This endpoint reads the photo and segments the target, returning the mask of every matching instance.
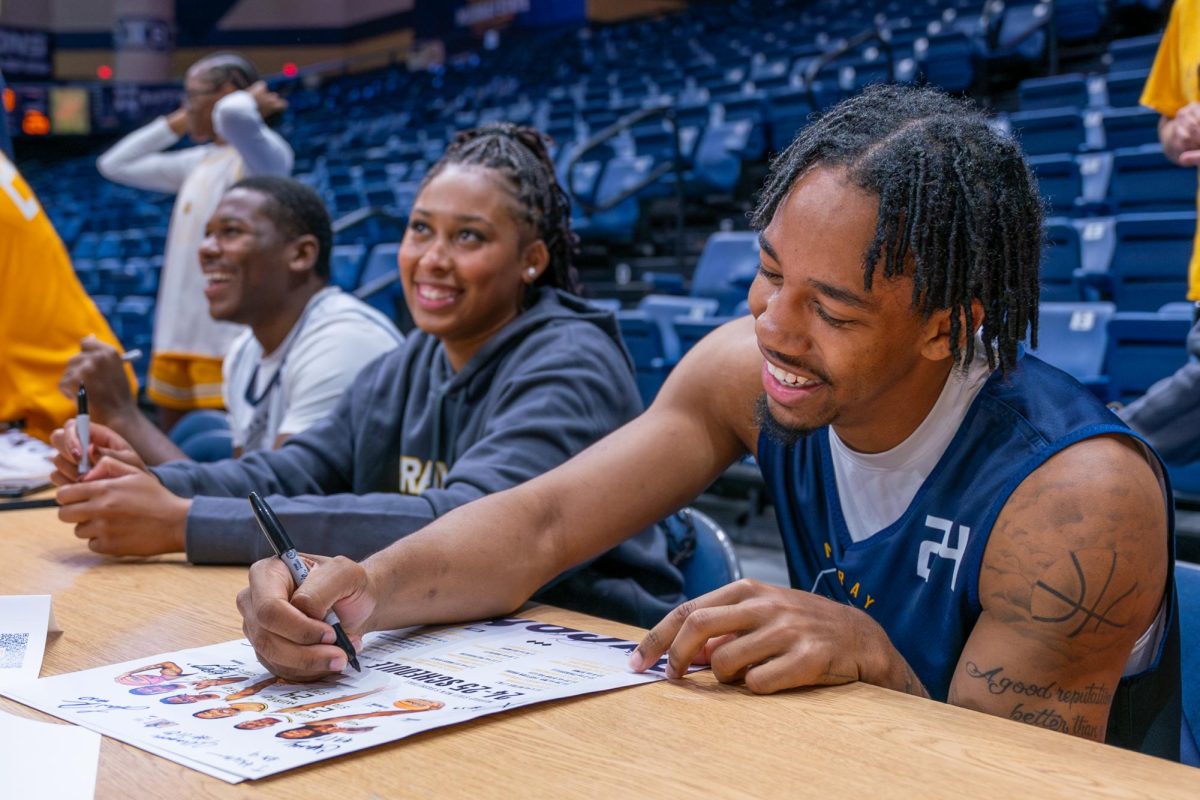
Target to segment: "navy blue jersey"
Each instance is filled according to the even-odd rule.
[[[1110,433],[1138,438],[1127,426],[1069,376],[1028,355],[1006,376],[994,373],[978,393],[954,438],[901,517],[889,526],[858,543],[852,541],[843,517],[826,427],[788,447],[760,434],[757,456],[779,519],[792,585],[858,607],[878,621],[934,698],[945,701],[956,664],[981,611],[978,592],[980,566],[991,530],[1008,497],[1025,478],[1057,452],[1084,439]],[[1172,583],[1168,590],[1168,631],[1149,671],[1121,683],[1127,694],[1137,688],[1138,701],[1132,711],[1119,690],[1109,722],[1134,730],[1110,730],[1110,741],[1143,750],[1153,721],[1161,717],[1165,736],[1173,712],[1175,753],[1178,748],[1178,632]],[[1174,551],[1173,508],[1166,500],[1171,555]],[[849,503],[871,503],[870,496],[849,499]]]

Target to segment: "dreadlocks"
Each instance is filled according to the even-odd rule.
[[[952,98],[933,89],[888,85],[871,87],[841,103],[807,128],[775,159],[750,220],[755,228],[764,229],[796,181],[815,167],[842,167],[854,184],[879,196],[879,208],[874,238],[864,254],[864,287],[870,291],[877,264],[882,260],[885,279],[911,273],[914,280],[912,306],[925,316],[949,308],[951,350],[955,363],[966,364],[975,354],[975,337],[963,334],[976,328],[971,302],[978,300],[983,308],[982,338],[989,363],[1005,372],[1014,366],[1019,342],[1029,327],[1032,346],[1036,346],[1042,206],[1036,185],[1016,143],[990,129],[983,115],[968,102]]]
[[[520,206],[521,218],[532,226],[549,251],[550,262],[534,285],[552,287],[578,293],[578,286],[571,260],[579,239],[570,226],[571,211],[569,198],[558,182],[552,161],[547,151],[543,135],[533,128],[506,123],[500,123],[460,132],[425,177],[421,188],[447,166],[453,164],[482,166],[499,172],[506,180],[508,189]]]

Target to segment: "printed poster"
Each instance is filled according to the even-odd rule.
[[[631,673],[626,662],[636,643],[522,618],[503,618],[462,626],[411,629],[367,635],[360,658],[363,673],[348,672],[308,684],[286,683],[265,672],[246,639],[165,654],[5,687],[0,693],[32,707],[235,784],[457,723],[535,703],[656,681],[664,678],[665,659],[644,674]]]

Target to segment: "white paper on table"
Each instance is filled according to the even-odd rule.
[[[505,618],[468,625],[389,632],[366,636],[360,659],[364,672],[336,675],[316,684],[285,684],[263,671],[245,639],[160,655],[2,688],[0,693],[45,712],[230,782],[258,778],[431,730],[525,705],[661,680],[665,659],[645,674],[630,673],[626,660],[635,643],[521,618]]]
[[[98,733],[77,726],[31,720],[0,712],[0,773],[5,798],[54,798],[58,800],[92,799],[94,795],[101,737]]]
[[[11,595],[0,597],[0,685],[33,680],[38,677],[43,658],[47,633],[60,631],[52,613],[51,595]]]
[[[49,484],[49,476],[54,470],[52,459],[56,452],[53,447],[35,438],[16,430],[0,431],[0,481],[17,481],[29,479],[44,479]]]

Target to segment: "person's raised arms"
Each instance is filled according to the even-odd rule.
[[[268,559],[252,566],[249,586],[238,595],[246,634],[271,670],[285,678],[310,679],[330,671],[340,652],[321,643],[333,631],[317,618],[334,606],[350,635],[411,625],[473,620],[510,612],[554,576],[595,556],[690,501],[755,441],[754,400],[759,390],[761,364],[750,319],[731,322],[698,344],[672,373],[650,410],[560,467],[515,488],[466,504],[359,564],[342,559],[321,562],[294,596],[285,570]]]

